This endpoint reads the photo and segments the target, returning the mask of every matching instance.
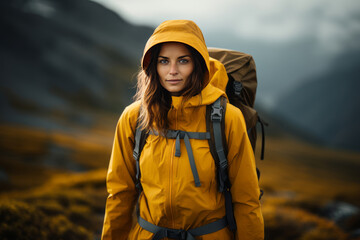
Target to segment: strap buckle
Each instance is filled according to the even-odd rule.
[[[233,82],[234,94],[240,96],[241,92],[241,91],[243,87],[242,83],[238,81],[235,81]]]
[[[165,229],[163,230],[164,232],[164,237],[167,237],[172,239],[187,240],[187,232],[186,230],[174,229]]]
[[[221,121],[223,113],[223,108],[221,106],[218,108],[213,106],[212,108],[211,119],[213,121]]]
[[[182,240],[186,240],[187,238],[187,231],[183,230],[182,231],[181,229],[180,234]]]

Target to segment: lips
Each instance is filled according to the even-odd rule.
[[[182,81],[182,79],[168,79],[165,81],[171,84],[175,84]]]

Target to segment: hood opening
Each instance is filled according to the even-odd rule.
[[[187,47],[191,54],[192,59],[194,62],[194,72],[201,72],[203,73],[202,82],[202,89],[208,84],[209,80],[209,71],[206,65],[206,62],[203,56],[196,49],[189,45],[181,42],[173,41],[168,41],[166,42],[162,42],[155,45],[150,48],[145,54],[143,58],[143,68],[147,73],[148,68],[151,63],[151,62],[157,60],[154,58],[152,58],[152,54],[154,54],[158,55],[160,51],[161,47],[162,44],[167,43],[172,43],[174,42],[183,44]]]

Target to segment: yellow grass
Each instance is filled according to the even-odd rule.
[[[94,128],[85,132],[81,130],[77,133],[67,134],[63,132],[45,132],[39,129],[31,129],[24,127],[2,125],[0,129],[0,147],[2,151],[0,162],[1,169],[7,173],[10,181],[0,182],[0,210],[13,209],[11,214],[16,216],[17,212],[24,212],[28,217],[37,219],[45,217],[46,221],[37,224],[47,224],[49,233],[38,233],[44,235],[60,231],[63,237],[73,228],[73,234],[97,239],[100,234],[106,197],[105,180],[107,167],[110,155],[114,128]],[[356,205],[360,205],[360,184],[358,171],[360,167],[360,153],[333,150],[307,144],[293,139],[275,138],[267,137],[265,161],[257,160],[257,165],[261,171],[260,185],[266,191],[262,201],[262,207],[265,220],[267,238],[273,240],[281,240],[298,239],[309,240],[314,239],[323,240],[348,239],[348,234],[331,221],[316,215],[312,211],[320,208],[329,201],[336,199],[352,203]],[[74,172],[64,169],[59,169],[43,166],[41,159],[47,157],[49,144],[59,146],[69,151],[68,159],[86,167],[86,172]],[[257,151],[256,155],[257,159],[261,155]],[[15,205],[11,203],[15,200],[19,201]]]
[[[266,153],[264,161],[257,160],[257,165],[261,171],[260,185],[266,190],[279,192],[280,191],[290,192],[302,197],[306,197],[319,200],[328,200],[336,198],[343,198],[354,203],[360,204],[360,177],[358,172],[360,168],[360,154],[354,152],[340,151],[314,146],[291,139],[268,138],[266,144]],[[258,152],[256,156],[260,156]]]

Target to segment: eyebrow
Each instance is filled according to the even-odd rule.
[[[187,57],[192,57],[189,55],[186,55],[178,57],[178,59],[184,58]],[[159,55],[158,57],[160,58],[169,59],[168,57],[162,56]]]

